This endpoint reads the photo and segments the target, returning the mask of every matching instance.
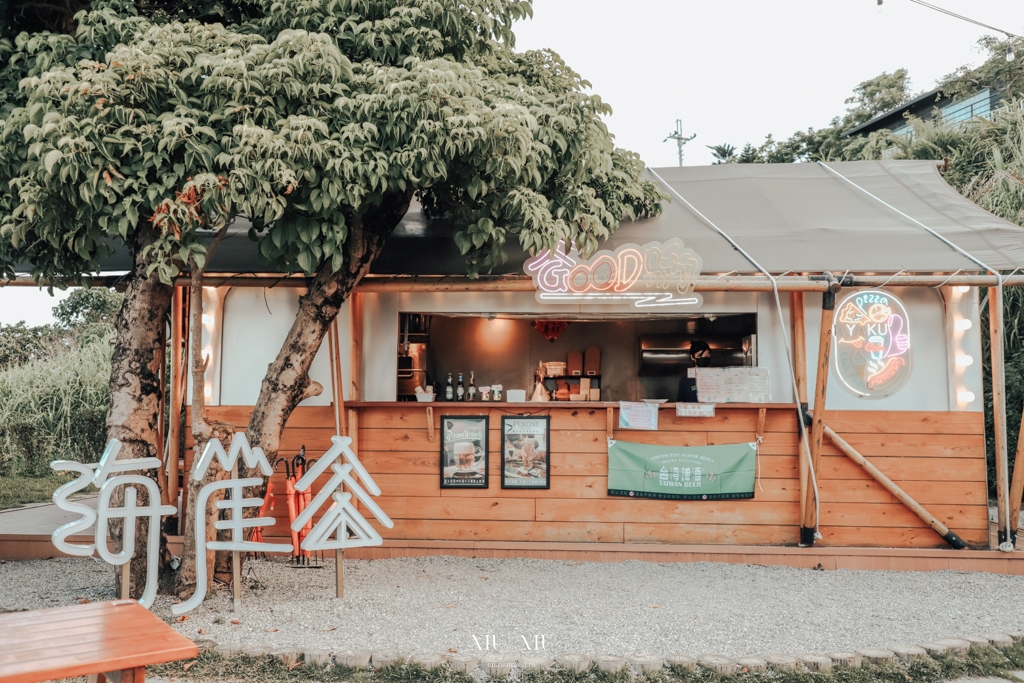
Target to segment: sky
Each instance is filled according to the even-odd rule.
[[[982,60],[975,42],[989,31],[903,0],[855,0],[534,0],[534,18],[516,24],[517,50],[552,48],[614,109],[607,122],[619,146],[638,152],[646,164],[653,167],[677,165],[676,143],[663,141],[681,118],[684,134],[698,136],[685,147],[685,164],[702,165],[713,162],[707,145],[730,143],[740,149],[746,141],[759,144],[768,133],[781,140],[806,127],[821,128],[846,109],[844,102],[856,85],[885,71],[908,68],[915,93],[929,91],[938,79],[962,65]],[[930,0],[935,4],[1013,33],[1024,36],[1024,3],[1020,0]],[[38,289],[0,287],[0,324],[51,322],[50,310],[59,300]]]
[[[713,161],[706,145],[760,143],[768,133],[781,140],[806,127],[822,128],[846,110],[844,102],[857,84],[883,73],[908,68],[915,93],[931,90],[937,80],[962,65],[982,61],[975,42],[989,31],[904,0],[885,0],[881,8],[871,0],[534,0],[534,18],[516,24],[517,50],[553,48],[614,110],[607,122],[619,146],[638,152],[649,167],[674,166],[678,163],[675,141],[662,142],[681,118],[685,135],[698,135],[685,146],[685,165],[706,165]],[[1024,3],[1019,0],[929,0],[934,4],[1019,35],[1024,35]]]

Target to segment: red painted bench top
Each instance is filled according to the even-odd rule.
[[[4,683],[26,683],[119,671],[126,672],[121,681],[133,679],[135,683],[142,683],[147,665],[197,657],[197,645],[176,631],[134,600],[111,601],[38,610],[0,614],[0,680]]]

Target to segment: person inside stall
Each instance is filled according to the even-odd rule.
[[[680,378],[677,393],[676,402],[697,402],[698,398],[696,377],[689,377],[689,371]],[[689,352],[690,358],[695,367],[708,367],[710,364],[710,358],[711,354],[709,345],[705,342],[701,340],[693,340],[690,345]]]

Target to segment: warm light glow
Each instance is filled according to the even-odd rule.
[[[214,319],[212,315],[208,314],[202,314],[202,324],[208,328],[212,328],[214,323]]]
[[[214,287],[204,287],[203,289],[205,293],[210,294],[212,294],[216,292],[216,288]]]
[[[959,403],[964,404],[968,404],[974,401],[976,397],[974,393],[968,390],[963,390],[958,392],[957,397]]]
[[[956,357],[956,365],[959,367],[967,367],[973,364],[974,360],[972,356],[965,354],[958,354]]]
[[[962,294],[966,293],[970,291],[970,287],[968,286],[957,286],[955,289],[957,292]]]
[[[656,306],[700,306],[703,298],[692,292],[695,278],[700,274],[703,259],[679,239],[674,238],[664,242],[651,242],[641,246],[633,244],[623,245],[613,251],[600,251],[585,260],[574,248],[566,255],[563,242],[554,250],[540,252],[525,263],[525,271],[532,276],[539,302],[565,304],[600,301],[630,303],[637,308]]]
[[[972,328],[973,324],[971,320],[965,318],[961,318],[956,320],[954,326],[956,330],[961,332]]]
[[[837,306],[834,326],[835,342],[835,368],[841,382],[848,390],[862,398],[884,397],[896,392],[905,384],[911,371],[911,337],[908,313],[900,300],[888,292],[867,290],[850,293]]]
[[[204,385],[204,394],[205,398],[210,399],[212,396],[212,389],[210,385]]]

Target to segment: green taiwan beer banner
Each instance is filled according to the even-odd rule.
[[[752,443],[691,447],[649,445],[609,439],[608,495],[636,497],[683,500],[749,499],[754,497],[756,458],[756,444]]]

